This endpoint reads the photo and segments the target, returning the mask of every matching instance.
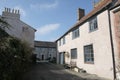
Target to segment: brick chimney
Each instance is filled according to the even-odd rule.
[[[19,10],[12,9],[12,10],[9,8],[5,8],[3,12],[2,13],[2,17],[11,18],[16,19],[20,19],[20,15]]]
[[[78,21],[83,17],[85,16],[85,12],[84,9],[78,8]]]

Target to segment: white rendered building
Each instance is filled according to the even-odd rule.
[[[71,62],[75,62],[77,67],[85,70],[89,73],[93,74],[97,74],[98,76],[113,80],[117,77],[119,77],[120,75],[120,69],[117,68],[120,67],[120,62],[119,64],[120,58],[120,0],[101,0],[97,5],[96,3],[95,7],[89,14],[85,15],[84,16],[84,11],[83,9],[79,9],[78,12],[78,20],[74,26],[70,29],[62,36],[57,40],[56,39],[58,52],[57,55],[57,63],[62,64],[70,64]]]
[[[20,20],[20,14],[19,10],[13,10],[15,9],[11,10],[10,8],[5,8],[5,10],[3,11],[1,16],[0,17],[5,20],[8,24],[10,24],[9,30],[8,28],[5,28],[5,30],[8,34],[21,40],[26,42],[31,46],[29,47],[34,48],[34,44],[35,32],[36,30],[24,22]]]

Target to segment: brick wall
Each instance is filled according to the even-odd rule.
[[[114,17],[115,21],[114,19],[115,23],[114,21],[115,29],[115,33],[117,44],[118,51],[119,57],[120,59],[120,11],[116,12],[115,13],[115,19]]]

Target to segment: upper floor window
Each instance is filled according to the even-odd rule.
[[[71,59],[77,59],[77,48],[73,49],[71,49]]]
[[[65,37],[63,37],[63,44],[67,43],[66,42]]]
[[[59,40],[59,46],[61,46],[61,40]]]
[[[89,31],[91,32],[97,29],[98,29],[97,18],[98,17],[96,17],[92,18],[89,22]]]
[[[94,56],[93,45],[91,44],[92,45],[88,45],[84,46],[84,61],[87,63],[94,63]]]
[[[79,37],[79,29],[74,29],[76,30],[72,31],[72,39],[74,39],[78,37]]]

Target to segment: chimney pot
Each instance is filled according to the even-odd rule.
[[[14,13],[14,9],[13,8],[12,13]]]
[[[6,12],[7,11],[6,8],[6,6],[4,10]]]
[[[17,14],[17,10],[15,10],[15,14]]]
[[[6,8],[6,12],[8,12],[8,8]]]
[[[11,11],[10,7],[8,10],[9,14]]]
[[[18,15],[20,13],[19,9],[18,11]]]
[[[5,17],[9,18],[20,19],[20,17],[19,10],[18,10],[7,8],[4,9],[6,10],[2,12],[2,16]]]

